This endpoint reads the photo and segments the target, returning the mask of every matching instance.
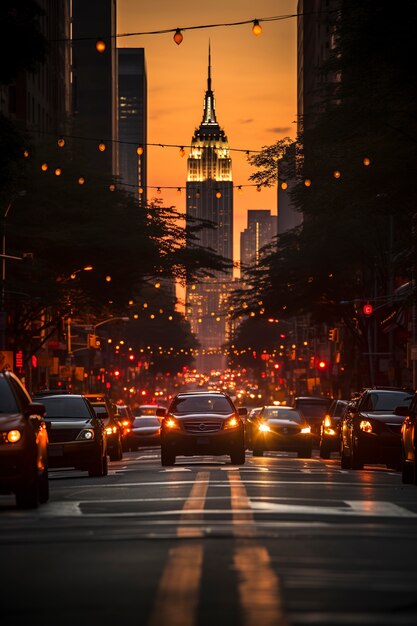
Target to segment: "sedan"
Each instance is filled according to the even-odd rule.
[[[125,441],[125,449],[136,450],[142,446],[160,446],[161,419],[155,416],[146,416],[144,417],[135,417],[129,432],[126,434]]]
[[[45,420],[47,424],[49,434],[48,455],[50,468],[74,468],[88,471],[89,476],[102,476],[107,475],[107,437],[102,421],[97,417],[91,404],[81,395],[71,394],[67,395],[50,395],[41,399],[46,409]]]
[[[118,416],[113,404],[107,395],[98,393],[99,394],[84,394],[84,397],[87,398],[93,407],[96,414],[104,424],[107,436],[107,444],[110,461],[118,461],[122,459],[123,455],[123,438],[124,430],[121,421]]]
[[[244,425],[241,417],[247,414],[247,408],[236,408],[228,395],[221,392],[196,392],[179,393],[172,401],[168,410],[162,409],[157,409],[157,415],[163,417],[161,428],[161,462],[164,467],[174,465],[177,455],[230,455],[232,464],[241,465],[245,463]]]
[[[364,390],[356,401],[349,404],[342,418],[341,427],[341,469],[362,469],[365,464],[383,464],[390,468],[399,469],[401,465],[401,429],[405,414],[399,415],[399,408],[408,409],[413,398],[414,392],[397,388],[381,388],[377,387]]]
[[[17,508],[36,508],[39,503],[45,503],[49,498],[48,463],[48,436],[45,422],[43,418],[45,407],[40,403],[34,403],[19,379],[11,371],[0,371],[0,493],[7,494],[15,494]]]
[[[258,418],[257,427],[252,433],[252,442],[253,456],[263,456],[264,451],[277,451],[296,452],[299,458],[310,458],[312,454],[312,440],[311,427],[299,411],[289,407],[265,406],[259,414]]]

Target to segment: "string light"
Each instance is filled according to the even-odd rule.
[[[79,177],[78,179],[78,183],[79,185],[83,185],[85,184],[85,180],[84,177]]]
[[[116,190],[116,185],[113,183],[109,185],[109,189],[112,193],[113,192]]]
[[[288,185],[285,181],[281,183],[281,189],[286,190],[288,187]]]
[[[56,168],[54,173],[55,173],[56,176],[60,176],[62,173],[62,169],[60,168]]]
[[[256,188],[257,192],[261,192],[261,190],[262,190],[260,185],[256,185],[258,186]]]
[[[363,165],[365,166],[369,166],[371,162],[369,158],[368,157],[364,157],[363,160]]]
[[[142,146],[138,146],[136,150],[137,153],[140,157],[143,154],[144,150]]]
[[[219,199],[223,196],[222,195],[220,191],[221,190],[217,190],[215,195],[217,199]]]
[[[339,179],[341,176],[341,172],[339,170],[335,170],[333,173],[333,177],[336,179]]]
[[[312,183],[310,179],[309,180],[308,178],[304,180],[304,183],[305,187],[310,187]]]
[[[45,172],[48,170],[48,165],[46,162],[41,165],[41,170]]]
[[[63,148],[65,145],[65,139],[62,137],[60,137],[57,141],[57,143],[58,147]]]
[[[183,146],[181,146],[179,152],[181,157],[184,157],[185,153],[185,151]]]
[[[106,146],[104,142],[100,142],[98,145],[98,148],[100,152],[104,152],[106,150]]]
[[[256,36],[262,35],[261,34],[262,32],[262,28],[260,24],[259,25],[259,20],[255,19],[253,22],[252,33]]]
[[[98,53],[99,52],[101,54],[105,52],[106,48],[106,44],[104,40],[100,39],[99,38],[96,42],[95,46]]]
[[[107,283],[108,282],[111,282],[112,279],[110,275],[106,275],[105,279]]]
[[[173,37],[174,41],[177,45],[180,45],[183,40],[183,36],[181,30],[182,29],[177,28]]]
[[[23,154],[24,158],[28,158],[29,156],[29,152],[28,150],[24,150]]]

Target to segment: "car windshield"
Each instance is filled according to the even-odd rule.
[[[406,392],[394,392],[378,392],[369,394],[364,403],[364,406],[362,410],[373,411],[394,411],[397,406],[409,406],[413,397],[413,395]]]
[[[138,416],[143,415],[155,415],[158,407],[156,406],[150,406],[148,407],[139,407],[136,412],[136,413]]]
[[[170,410],[174,413],[190,413],[194,412],[223,413],[229,413],[233,411],[233,408],[227,398],[223,396],[194,396],[179,396],[174,400]]]
[[[7,382],[2,375],[0,378],[0,413],[15,413],[19,412],[15,398],[12,392],[10,387]]]
[[[294,421],[299,423],[304,422],[303,418],[297,410],[272,408],[270,409],[265,409],[262,414],[262,418],[266,421],[277,419],[281,419]]]
[[[75,419],[80,418],[87,419],[91,417],[91,416],[85,403],[82,398],[77,397],[73,398],[68,396],[62,396],[58,397],[46,397],[41,399],[46,409],[46,418],[56,418]]]
[[[297,405],[297,409],[305,416],[310,417],[319,417],[324,416],[327,410],[327,404],[302,402]]]
[[[161,425],[160,420],[156,417],[138,417],[134,419],[133,427],[135,428],[148,427],[155,427],[159,428]]]

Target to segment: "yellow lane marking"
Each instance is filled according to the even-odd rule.
[[[233,514],[233,524],[234,534],[237,539],[234,555],[234,563],[238,578],[238,589],[243,618],[243,626],[288,626],[283,607],[282,596],[279,579],[273,569],[267,549],[252,538],[256,536],[256,528],[250,503],[245,487],[237,473],[229,473],[229,479],[231,491],[231,503]]]
[[[209,472],[198,472],[196,478],[189,495],[183,506],[183,515],[181,516],[177,530],[177,535],[180,537],[203,537],[203,529],[197,525],[195,526],[190,526],[181,523],[193,521],[200,522],[203,518],[205,500],[208,488],[209,480]],[[188,513],[188,511],[193,511],[192,513]]]

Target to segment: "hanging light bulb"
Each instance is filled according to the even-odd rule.
[[[284,180],[281,184],[281,189],[286,190],[288,187],[288,185]]]
[[[65,139],[62,137],[60,137],[57,142],[58,147],[63,148],[65,145]]]
[[[221,190],[217,190],[215,195],[217,199],[220,199],[222,195],[220,191]]]
[[[176,44],[179,45],[180,45],[183,40],[183,36],[182,34],[181,29],[177,28],[176,30],[173,38]]]
[[[102,53],[106,50],[106,44],[104,40],[102,39],[98,39],[95,45],[97,52]]]
[[[240,184],[237,188],[239,193],[242,193],[243,191],[242,187]]]
[[[339,170],[335,170],[333,173],[333,177],[337,179],[339,179],[341,176],[341,172]]]
[[[62,173],[62,169],[60,168],[56,168],[54,173],[55,173],[56,176],[60,176]]]
[[[106,275],[105,279],[107,283],[108,282],[111,282],[112,279],[110,275]]]
[[[109,185],[109,189],[112,193],[113,192],[116,190],[116,185],[113,183]]]
[[[78,184],[80,185],[84,185],[85,183],[85,178],[83,177],[79,177],[78,180]]]
[[[363,165],[365,166],[369,166],[371,162],[369,158],[368,157],[364,157],[363,160]]]
[[[182,146],[181,145],[179,152],[180,156],[183,157],[184,157],[185,153],[184,147]]]
[[[257,192],[261,192],[261,186],[259,185],[257,185],[257,190],[256,188]]]
[[[181,194],[181,187],[178,187],[177,189],[177,193],[180,194]]]
[[[311,184],[311,180],[307,178],[307,179],[304,180],[304,184],[306,187],[310,187],[312,183]]]
[[[144,189],[141,187],[139,187],[139,191],[138,189],[139,194],[143,194],[144,193]]]
[[[41,170],[45,172],[48,170],[48,165],[46,162],[41,165]]]
[[[27,158],[29,157],[29,152],[28,150],[24,150],[23,155],[26,159]]]
[[[106,146],[104,142],[100,142],[98,146],[98,148],[100,152],[104,152],[106,150]]]
[[[159,186],[157,189],[157,194],[161,194],[161,189]]]
[[[252,33],[256,36],[262,35],[261,34],[262,32],[262,28],[260,24],[259,25],[259,20],[255,19],[253,22]]]
[[[142,146],[138,146],[136,150],[137,153],[140,157],[143,154],[144,150]]]

